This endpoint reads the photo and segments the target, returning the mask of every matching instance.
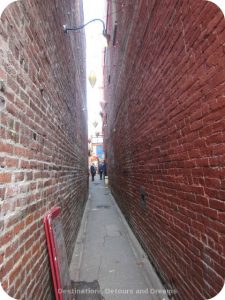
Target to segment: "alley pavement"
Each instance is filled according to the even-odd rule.
[[[86,207],[70,267],[71,280],[80,283],[81,291],[84,286],[86,291],[77,296],[77,299],[96,299],[145,300],[167,300],[166,291],[138,242],[131,231],[120,211],[111,194],[109,189],[105,184],[104,180],[99,180],[99,176],[95,176],[95,181],[90,183],[90,195]],[[98,286],[98,289],[92,289],[93,286]]]

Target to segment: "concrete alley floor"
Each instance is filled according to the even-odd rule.
[[[99,180],[99,176],[96,176],[94,182],[90,182],[90,196],[88,201],[86,207],[78,237],[70,267],[71,280],[78,282],[83,282],[83,286],[87,287],[86,282],[92,282],[86,296],[84,295],[78,299],[104,299],[137,300],[135,299],[147,300],[151,299],[164,300],[168,299],[165,293],[165,289],[162,285],[141,247],[131,231],[115,202],[109,190],[105,185],[103,180]],[[95,296],[91,296],[93,282],[100,285],[100,291],[103,298],[95,298]]]

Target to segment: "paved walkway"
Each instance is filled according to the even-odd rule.
[[[168,300],[165,294],[165,290],[140,246],[120,212],[109,190],[105,185],[103,179],[101,182],[97,175],[94,182],[90,182],[90,196],[85,211],[70,267],[71,280],[82,282],[97,282],[100,286],[101,295],[107,300],[111,299],[116,300],[147,300],[151,299],[156,300]],[[82,299],[96,299],[89,296],[87,298],[83,297]]]

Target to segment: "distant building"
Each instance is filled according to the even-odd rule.
[[[94,163],[97,167],[99,163],[104,161],[105,157],[105,155],[103,145],[103,136],[101,133],[99,136],[95,136],[90,138],[89,141],[88,150],[89,148],[89,164],[90,164]]]

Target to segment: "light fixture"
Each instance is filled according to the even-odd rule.
[[[99,122],[95,121],[92,123],[95,128],[97,127],[98,123]]]
[[[93,88],[94,87],[97,80],[97,79],[96,75],[94,71],[91,71],[89,76],[88,79],[90,83],[90,84],[92,87]]]
[[[67,25],[63,25],[63,29],[65,33],[68,33],[68,31],[78,31],[82,29],[89,24],[93,22],[98,21],[102,23],[103,27],[103,31],[102,33],[106,40],[107,40],[107,44],[108,44],[110,40],[110,36],[107,32],[105,24],[103,20],[101,19],[96,19],[98,18],[94,19],[88,22],[87,23],[77,27],[70,27]]]

